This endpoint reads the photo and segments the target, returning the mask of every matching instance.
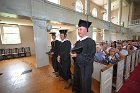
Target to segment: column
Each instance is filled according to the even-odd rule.
[[[129,7],[129,24],[131,24],[133,11],[133,7],[134,3],[132,1]]]
[[[110,22],[111,22],[111,0],[108,0],[107,5],[107,20]],[[111,40],[112,32],[110,29],[110,25],[109,27],[109,32],[108,30],[109,34],[107,42],[108,40],[108,44]],[[110,23],[109,23],[109,24],[110,24]]]
[[[122,13],[122,0],[119,0],[119,5],[118,18],[118,25],[121,25],[121,21]]]
[[[93,38],[93,26],[90,26],[88,29],[88,36],[91,38]]]
[[[112,32],[110,28],[109,31],[109,42],[112,41]]]
[[[107,21],[109,21],[110,23],[111,19],[111,0],[108,0],[107,5]]]
[[[38,67],[42,67],[48,65],[49,63],[48,55],[46,54],[48,46],[47,48],[47,45],[48,43],[46,42],[48,42],[47,39],[46,24],[46,21],[44,20],[39,19],[35,18],[32,18],[33,26],[34,37],[35,47],[36,61],[36,66]]]
[[[85,0],[85,14],[90,15],[90,0]]]
[[[103,37],[102,39],[104,42],[105,38],[105,29],[102,29],[102,36],[103,34],[102,38]]]

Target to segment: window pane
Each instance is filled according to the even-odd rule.
[[[103,20],[107,21],[107,13],[104,13],[103,16]]]
[[[6,44],[17,44],[21,43],[19,34],[4,34],[3,37],[3,42],[1,43]],[[13,39],[13,37],[14,37],[14,38]]]
[[[83,12],[83,5],[80,0],[77,0],[76,2],[76,6],[75,7],[76,11],[81,12]]]
[[[92,13],[93,17],[97,17],[97,9],[95,7],[92,11]]]
[[[1,38],[2,44],[17,44],[21,43],[20,35],[19,30],[20,29],[16,26],[3,26],[3,28],[1,32]]]
[[[19,33],[19,28],[17,27],[9,27],[11,26],[7,27],[9,26],[4,26],[3,29],[4,33]]]
[[[54,3],[59,4],[59,0],[47,0]]]

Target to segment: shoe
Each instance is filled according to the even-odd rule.
[[[91,93],[95,93],[92,89],[91,92]]]
[[[61,77],[59,77],[59,81],[62,81],[65,80]]]
[[[57,72],[55,72],[56,77],[59,77],[59,73]]]
[[[70,78],[66,83],[64,89],[68,89],[72,84],[72,82]]]
[[[1,76],[3,73],[0,73]]]

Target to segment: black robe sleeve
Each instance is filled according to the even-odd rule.
[[[54,41],[52,41],[51,44],[51,52],[55,52],[53,53],[57,55],[59,50],[60,42],[61,41],[56,40]]]
[[[61,42],[59,49],[59,51],[58,55],[60,56],[61,60],[67,61],[70,60],[70,56],[71,46],[71,42],[67,40],[68,41]]]
[[[95,41],[90,38],[88,38],[82,41],[78,41],[76,44],[76,47],[82,46],[83,48],[83,50],[81,54],[77,54],[76,61],[79,65],[86,65],[90,63],[93,63],[94,59],[94,57],[96,50],[96,46]]]

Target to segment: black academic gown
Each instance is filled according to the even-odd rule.
[[[75,49],[77,47],[81,47],[82,45],[83,49],[82,53],[78,54],[77,55],[77,56],[74,61],[75,61],[74,64],[74,73],[73,88],[72,90],[76,93],[91,93],[91,85],[92,81],[93,65],[94,57],[96,50],[96,46],[95,41],[90,38],[87,38],[81,41],[77,41],[75,45]]]
[[[71,62],[70,54],[71,48],[71,42],[68,40],[63,41],[65,42],[61,42],[59,49],[59,51],[58,55],[60,56],[59,71],[60,76],[65,80],[71,79],[71,70],[70,72]]]
[[[56,40],[54,41],[51,42],[52,49],[51,47],[51,52],[55,52],[54,53],[52,56],[52,65],[55,72],[58,72],[58,65],[57,58],[60,44],[60,41]]]

